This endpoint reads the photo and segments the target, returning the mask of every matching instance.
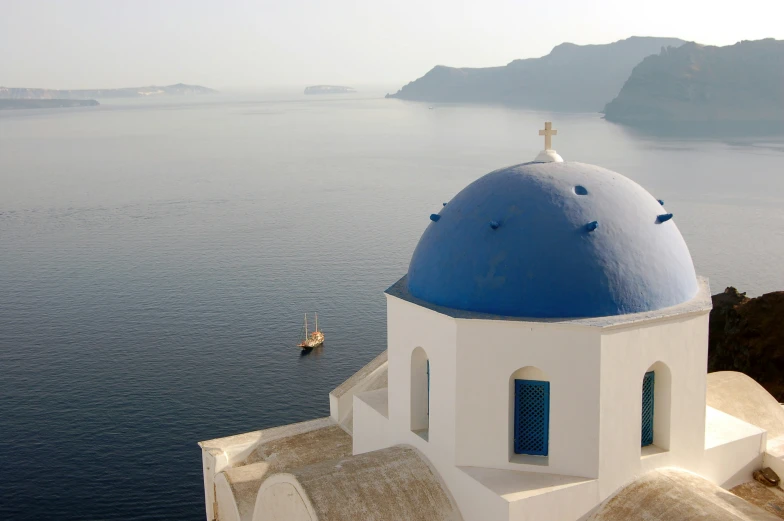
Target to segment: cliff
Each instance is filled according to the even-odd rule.
[[[577,45],[569,43],[560,44],[544,57],[511,61],[507,66],[484,68],[457,68],[437,66],[422,77],[408,84],[388,98],[436,102],[461,102],[492,103],[548,110],[597,112],[618,93],[635,66],[647,56],[658,53],[662,47],[683,45],[684,41],[676,38],[632,37],[614,43],[599,45]]]
[[[0,87],[0,99],[42,99],[80,100],[100,98],[125,98],[176,95],[174,96],[210,94],[218,92],[205,87],[180,83],[168,86],[151,86],[131,88],[109,89],[63,90],[59,90],[32,88],[16,88]]]
[[[727,287],[724,292],[713,296],[713,309],[710,315],[709,352],[708,368],[709,372],[730,370],[746,373],[766,388],[780,402],[784,402],[784,291],[768,293],[756,298],[750,298],[733,287]]]
[[[616,98],[606,105],[604,112],[607,120],[629,124],[646,124],[664,122],[732,122],[747,123],[784,122],[784,41],[771,39],[755,41],[745,41],[726,47],[706,46],[690,43],[677,48],[667,48],[657,55],[645,58],[633,71]]]
[[[52,108],[62,108],[92,106],[97,106],[100,104],[95,100],[79,100],[57,99],[0,99],[0,110],[23,109]]]

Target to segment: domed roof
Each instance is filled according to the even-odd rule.
[[[651,311],[683,303],[695,297],[698,287],[693,261],[683,238],[661,203],[638,184],[611,170],[576,162],[532,162],[493,171],[467,186],[434,216],[414,251],[408,271],[408,290],[412,296],[436,305],[468,311],[519,317],[544,318],[596,317]]]

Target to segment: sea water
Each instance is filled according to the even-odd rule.
[[[355,95],[246,94],[151,100],[108,101],[98,108],[0,112],[0,437],[0,516],[4,519],[204,519],[199,441],[328,415],[328,392],[386,348],[384,289],[401,277],[429,217],[468,183],[493,169],[531,160],[543,146],[538,131],[547,119],[559,131],[552,144],[565,159],[594,163],[625,174],[665,201],[689,246],[699,273],[709,277],[714,294],[730,284],[753,295],[784,288],[784,140],[780,137],[671,137],[635,132],[602,120],[598,114],[552,114],[492,107],[410,103],[361,92]],[[327,340],[323,349],[302,357],[298,348],[304,311],[317,311]]]

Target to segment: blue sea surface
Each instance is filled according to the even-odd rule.
[[[97,108],[0,112],[0,462],[0,519],[109,520],[204,519],[199,441],[328,415],[328,392],[386,348],[384,289],[401,277],[429,217],[468,183],[492,169],[532,160],[542,146],[537,131],[547,119],[560,131],[553,144],[565,159],[598,164],[633,178],[666,203],[689,246],[699,273],[710,277],[714,294],[730,284],[753,295],[784,288],[784,139],[780,137],[730,138],[669,138],[632,132],[591,114],[549,114],[493,107],[418,104],[363,93],[347,96],[241,94],[175,99],[109,101]],[[327,339],[324,348],[303,357],[298,349],[304,311],[317,311]]]

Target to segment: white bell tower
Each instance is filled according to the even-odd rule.
[[[545,148],[534,161],[491,172],[465,188],[433,216],[412,257],[408,273],[387,290],[388,352],[388,389],[354,397],[354,451],[365,452],[398,444],[412,445],[426,456],[452,491],[466,490],[466,502],[457,491],[454,497],[464,513],[476,509],[476,494],[467,493],[473,481],[488,487],[510,480],[523,490],[530,481],[538,491],[561,482],[588,488],[595,504],[643,471],[672,465],[697,472],[703,462],[705,426],[705,390],[710,293],[707,281],[697,278],[687,246],[663,204],[633,181],[601,167],[566,161],[552,149],[553,124],[545,122]]]

